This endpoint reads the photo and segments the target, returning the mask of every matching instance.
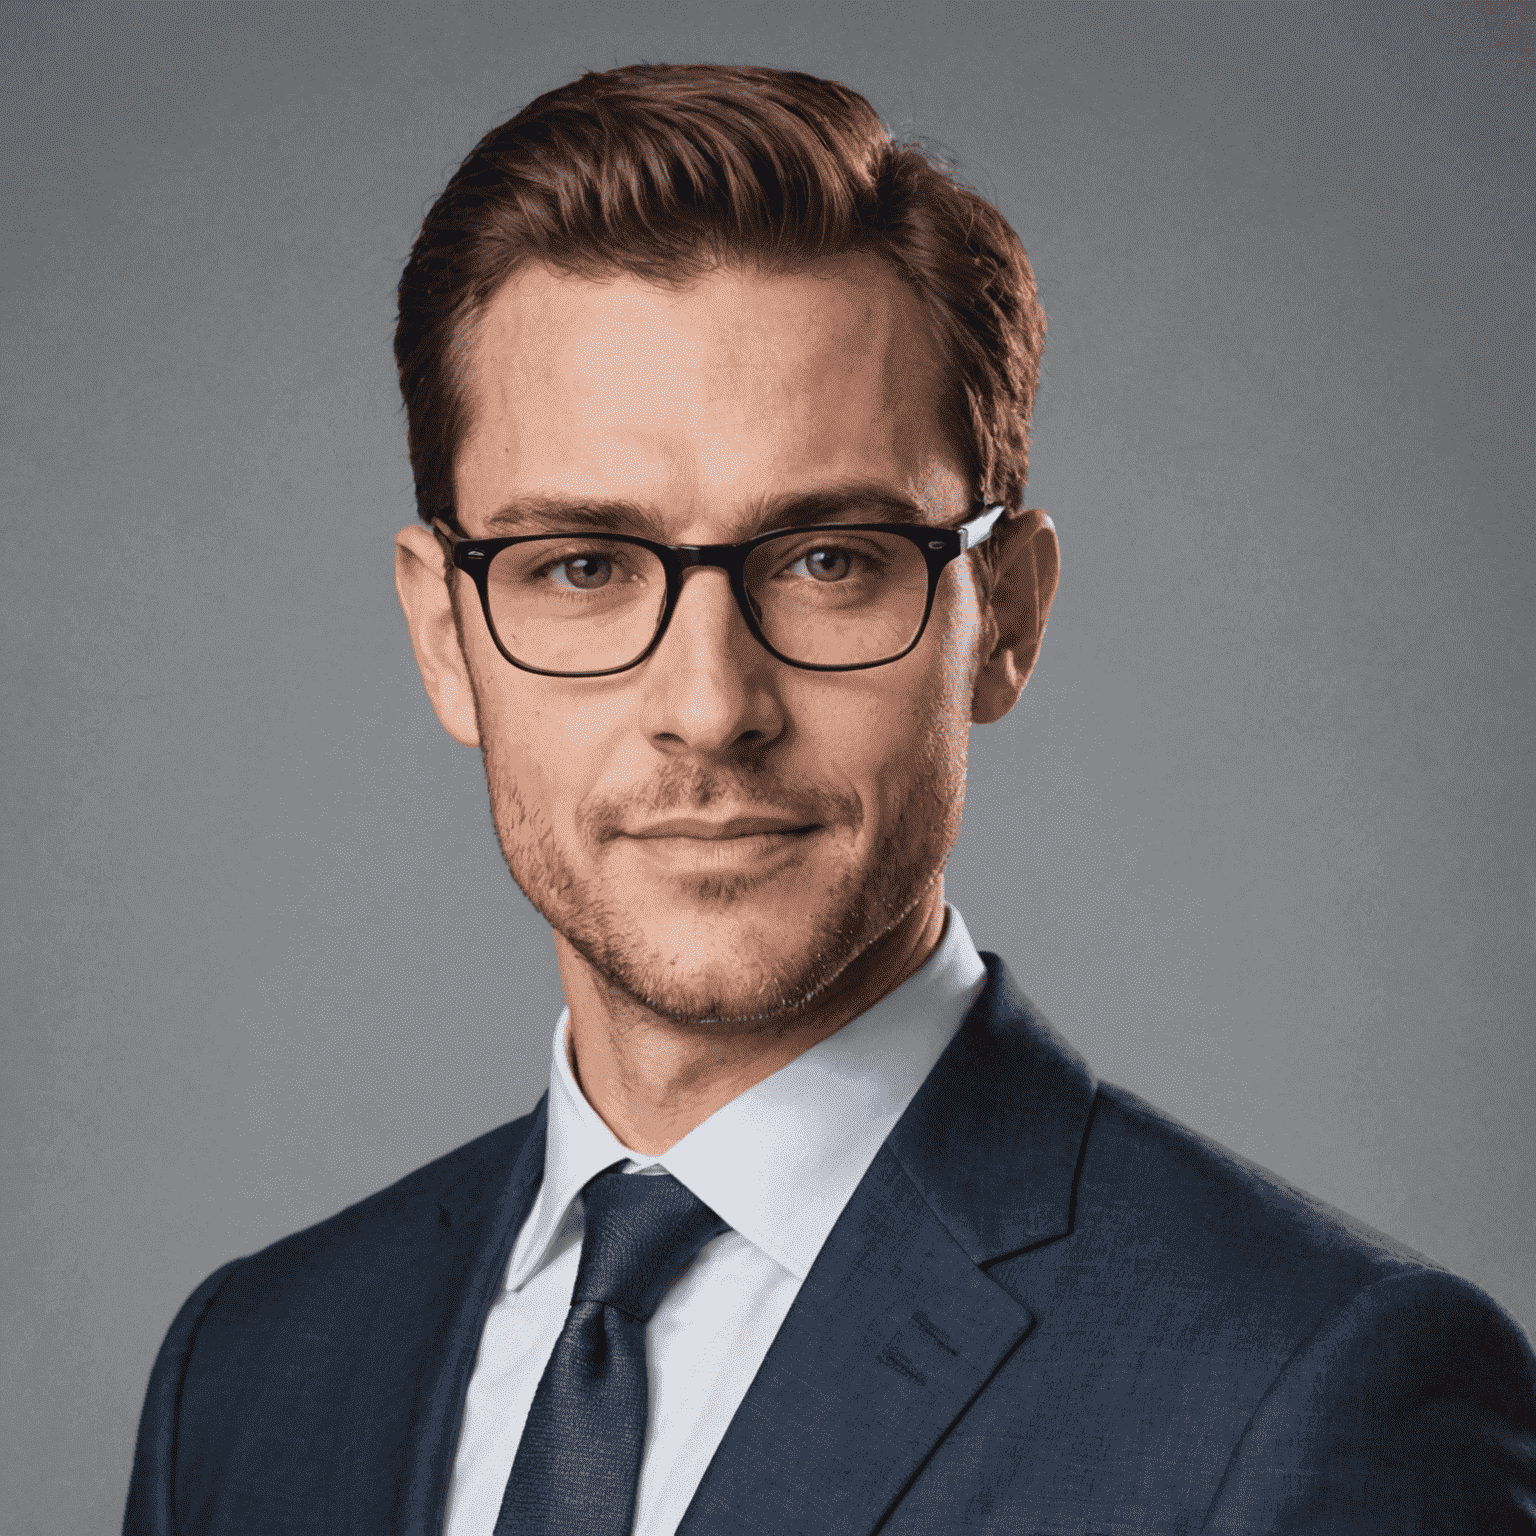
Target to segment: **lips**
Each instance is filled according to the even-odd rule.
[[[628,836],[644,840],[685,838],[706,841],[722,841],[763,835],[804,833],[813,830],[815,824],[789,817],[760,815],[736,817],[721,821],[712,821],[700,818],[680,817],[654,823],[629,832]]]

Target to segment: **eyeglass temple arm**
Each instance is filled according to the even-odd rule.
[[[444,554],[445,564],[443,575],[445,580],[450,579],[456,567],[455,548],[462,536],[443,519],[436,518],[431,519],[430,526]]]
[[[995,504],[988,507],[976,517],[959,526],[957,530],[962,536],[962,551],[968,551],[976,547],[989,538],[1006,509],[1003,504]]]

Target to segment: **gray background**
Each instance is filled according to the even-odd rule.
[[[1065,577],[1039,672],[1012,718],[975,736],[971,797],[949,887],[973,929],[1106,1076],[1489,1287],[1529,1329],[1536,1321],[1536,884],[1532,792],[1532,11],[1501,6],[1123,6],[562,4],[12,8],[4,13],[4,734],[3,1403],[5,1532],[109,1532],[119,1517],[139,1401],[157,1342],[182,1298],[211,1267],[331,1212],[534,1102],[560,997],[547,933],[498,860],[478,758],[451,743],[429,714],[391,587],[391,536],[412,505],[389,350],[393,284],[426,204],[484,128],[583,68],[651,58],[773,62],[840,77],[864,91],[895,128],[949,148],[1023,235],[1051,320],[1031,496],[1059,520]]]

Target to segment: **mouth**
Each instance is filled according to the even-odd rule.
[[[733,875],[740,877],[764,878],[799,864],[823,825],[785,816],[761,815],[735,817],[719,821],[695,817],[675,817],[645,825],[621,836],[650,868],[686,878]]]
[[[698,818],[674,818],[649,825],[626,834],[640,840],[687,839],[708,842],[722,842],[746,838],[792,836],[805,834],[818,830],[816,824],[802,822],[792,818],[769,816],[746,816],[716,822]]]

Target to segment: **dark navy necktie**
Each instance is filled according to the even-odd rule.
[[[645,1346],[646,1324],[682,1267],[712,1238],[730,1229],[726,1223],[670,1175],[619,1174],[615,1165],[584,1188],[585,1230],[571,1308],[535,1394],[502,1501],[493,1536],[629,1536],[634,1521],[636,1494],[648,1414],[648,1383]]]

